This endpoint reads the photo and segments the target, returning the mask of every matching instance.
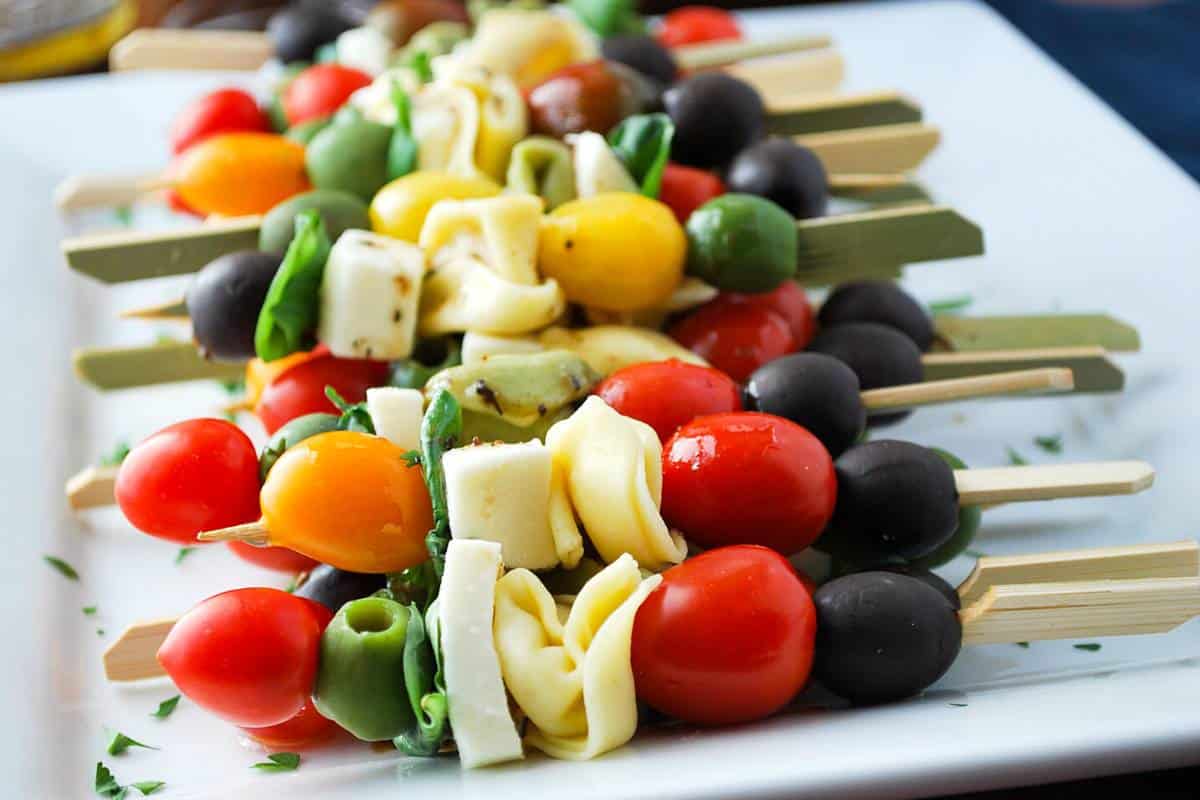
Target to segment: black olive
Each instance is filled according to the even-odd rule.
[[[817,547],[851,563],[864,564],[896,560],[910,561],[931,553],[952,537],[958,526],[958,495],[953,470],[935,451],[912,443],[894,440],[874,440],[850,448],[835,461],[838,489],[835,511],[829,527],[817,542]]]
[[[352,26],[338,16],[312,7],[290,6],[282,9],[273,15],[267,23],[267,33],[273,45],[277,58],[284,63],[299,61],[311,61],[319,47],[336,39],[339,34]]]
[[[855,322],[872,322],[892,326],[911,338],[920,350],[927,351],[933,341],[934,329],[931,319],[920,304],[893,282],[884,280],[867,280],[847,283],[836,288],[821,307],[818,317],[821,326],[828,327]]]
[[[852,573],[875,571],[890,572],[907,576],[919,580],[937,590],[956,611],[961,609],[961,598],[956,588],[935,573],[922,567],[910,564],[892,562],[854,569]]]
[[[857,704],[890,702],[919,694],[946,673],[961,649],[962,627],[956,611],[939,591],[918,578],[895,573],[875,571],[852,574],[826,583],[813,595],[818,617],[813,675],[829,690]]]
[[[673,84],[678,76],[678,65],[668,49],[662,46],[654,37],[642,34],[623,34],[605,38],[601,44],[601,53],[605,59],[624,64],[662,85]]]
[[[335,613],[347,602],[369,596],[387,585],[386,575],[358,573],[341,570],[322,563],[311,571],[307,580],[295,591],[296,595],[312,600],[325,606]]]
[[[860,386],[858,378],[850,367],[834,357],[819,353],[801,352],[780,357],[760,367],[750,376],[745,389],[747,407],[788,419],[804,427],[819,439],[835,459],[858,439],[866,425],[866,412],[860,398]]]
[[[828,200],[827,177],[823,164],[812,151],[785,138],[771,137],[742,150],[728,167],[726,178],[728,191],[757,195],[771,200],[799,219],[819,217],[825,214]]]
[[[700,167],[724,166],[739,152],[761,136],[765,125],[765,108],[761,97],[751,85],[723,73],[709,72],[696,75],[674,85],[664,94],[664,105],[676,128],[672,146],[672,160],[688,165]]]
[[[255,356],[254,336],[257,320],[271,282],[281,262],[280,254],[248,250],[231,253],[215,259],[198,272],[186,293],[186,303],[193,325],[195,339],[204,354],[217,360],[242,361]]]
[[[864,322],[840,325],[822,330],[810,343],[807,350],[832,356],[846,363],[856,374],[863,390],[923,382],[924,372],[920,351],[911,339],[892,327],[876,323]],[[889,424],[905,418],[910,412],[901,411],[870,415],[867,423],[872,426]]]

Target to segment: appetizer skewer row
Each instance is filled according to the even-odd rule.
[[[663,449],[652,427],[616,412],[597,396],[551,429],[546,443],[458,445],[461,409],[450,390],[436,392],[420,425],[420,455],[376,434],[346,430],[318,434],[286,448],[267,474],[261,505],[270,535],[321,557],[326,564],[295,596],[269,589],[236,590],[206,600],[182,618],[133,627],[105,656],[110,678],[128,680],[160,674],[148,654],[195,703],[264,740],[261,730],[324,717],[365,741],[391,740],[407,754],[430,755],[452,738],[465,767],[522,758],[526,746],[559,758],[587,759],[621,746],[637,732],[637,700],[681,720],[710,725],[758,720],[787,705],[813,676],[851,702],[883,702],[915,695],[942,676],[962,644],[1163,631],[1200,613],[1200,585],[1194,543],[982,562],[960,595],[917,566],[861,571],[831,581],[813,593],[783,557],[831,536],[895,554],[914,552],[942,535],[934,506],[1136,490],[1150,479],[1144,464],[992,470],[957,477],[937,454],[902,442],[874,442],[851,448],[834,464],[805,429],[770,415],[730,414],[703,417],[678,430]],[[180,498],[151,514],[133,486],[118,494],[131,521],[149,532],[198,498]],[[144,482],[181,466],[152,439],[130,454],[129,469]],[[737,475],[767,429],[782,447],[765,459],[767,474]],[[249,670],[227,669],[249,641],[282,655]],[[740,653],[764,652],[754,669],[713,662],[712,654],[730,646]],[[262,538],[261,524],[202,534],[200,539]],[[380,414],[377,429],[412,437],[412,425]],[[688,547],[676,525],[687,537],[713,549],[684,561]],[[392,573],[385,586],[345,571]],[[525,718],[523,736],[507,710],[510,696]],[[213,651],[226,654],[215,673]],[[697,455],[700,437],[712,451]]]
[[[502,180],[509,149],[527,133],[558,137],[590,131],[607,132],[631,114],[664,107],[674,124],[673,157],[690,168],[724,167],[745,150],[728,174],[732,191],[742,191],[741,183],[762,183],[764,171],[813,173],[805,179],[858,197],[881,191],[894,200],[928,199],[920,189],[895,172],[913,168],[936,143],[937,133],[920,125],[921,111],[899,95],[883,93],[827,98],[764,99],[753,86],[725,73],[704,73],[676,82],[680,70],[670,54],[649,37],[618,37],[606,61],[593,61],[600,51],[581,46],[566,17],[545,12],[509,9],[485,12],[476,37],[460,42],[435,35],[416,43],[423,60],[406,57],[400,67],[363,70],[336,64],[319,64],[289,78],[273,123],[257,109],[253,98],[233,90],[214,93],[194,104],[176,123],[173,148],[180,158],[162,175],[131,178],[72,178],[59,187],[58,202],[65,209],[134,202],[142,194],[169,188],[176,200],[200,213],[230,216],[258,213],[298,192],[306,178],[321,189],[342,178],[349,162],[357,164],[356,188],[379,189],[387,172],[385,126],[411,127],[420,168]],[[785,139],[772,140],[767,151],[749,146],[763,134],[823,136],[808,149],[784,150]],[[333,115],[347,100],[365,116],[351,133],[346,115]],[[187,153],[207,134],[239,132],[240,136]],[[794,212],[803,218],[821,214],[825,205],[804,197]],[[701,177],[676,168],[667,182],[695,183]],[[230,192],[229,180],[260,184],[255,192]],[[872,126],[887,127],[870,135],[835,132]],[[396,112],[394,92],[406,93],[405,112]],[[373,159],[379,161],[378,182],[365,176]],[[529,31],[548,26],[556,35],[531,38]],[[342,137],[321,134],[332,128],[344,128]],[[273,128],[286,131],[286,138],[262,133]],[[297,159],[306,160],[307,173],[296,169]],[[820,163],[827,153],[838,169]],[[506,36],[520,42],[499,47]],[[474,149],[477,164],[462,153]],[[779,65],[770,72],[778,85]],[[311,143],[307,160],[301,150]]]

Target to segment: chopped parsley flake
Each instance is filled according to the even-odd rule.
[[[278,772],[293,771],[297,769],[301,760],[300,754],[288,752],[281,752],[267,755],[268,761],[253,764],[252,768],[267,772]]]
[[[65,577],[74,581],[79,581],[79,574],[72,566],[62,559],[55,556],[47,555],[43,556],[44,561]]]
[[[1028,460],[1012,447],[1008,446],[1006,449],[1007,456],[1011,465],[1019,466],[1028,465]]]
[[[952,314],[963,310],[972,305],[974,298],[970,295],[959,296],[931,302],[928,304],[930,312],[934,315]]]
[[[106,749],[110,755],[119,755],[131,747],[138,747],[148,749],[158,749],[157,747],[140,742],[120,732],[115,732],[110,739]]]
[[[1048,436],[1038,436],[1034,438],[1034,444],[1047,453],[1058,454],[1062,452],[1063,448],[1062,433]]]
[[[1073,645],[1074,649],[1089,652],[1097,652],[1102,649],[1102,645],[1098,643],[1081,643]]]
[[[160,719],[164,719],[168,717],[173,713],[182,697],[178,694],[161,702],[151,716]]]

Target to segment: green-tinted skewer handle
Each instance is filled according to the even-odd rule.
[[[958,353],[929,353],[922,358],[926,380],[939,380],[983,374],[1047,367],[1068,367],[1074,372],[1075,393],[1100,393],[1121,391],[1125,383],[1124,373],[1108,356],[1107,351],[1100,347],[1060,347],[1024,350],[981,351]]]
[[[125,348],[80,348],[73,353],[74,370],[82,381],[98,389],[109,390],[201,379],[233,380],[244,376],[245,364],[211,361],[203,358],[192,342],[165,342],[148,346]]]
[[[947,350],[957,352],[1096,346],[1111,352],[1133,352],[1141,349],[1140,336],[1135,328],[1107,314],[1045,314],[1012,316],[936,316],[935,323],[937,344]]]
[[[778,135],[797,135],[878,126],[920,122],[923,116],[920,106],[910,99],[893,92],[872,92],[857,94],[844,94],[791,98],[768,106],[767,125],[770,133]]]

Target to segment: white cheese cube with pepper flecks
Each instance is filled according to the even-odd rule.
[[[337,357],[389,360],[409,357],[413,349],[418,306],[426,263],[424,252],[417,246],[363,230],[347,230],[338,239],[331,249],[325,268],[320,293],[318,339]]]
[[[420,432],[423,416],[423,394],[417,389],[393,387],[368,387],[366,395],[367,410],[371,418],[376,434],[385,438],[404,450],[420,450]]]

